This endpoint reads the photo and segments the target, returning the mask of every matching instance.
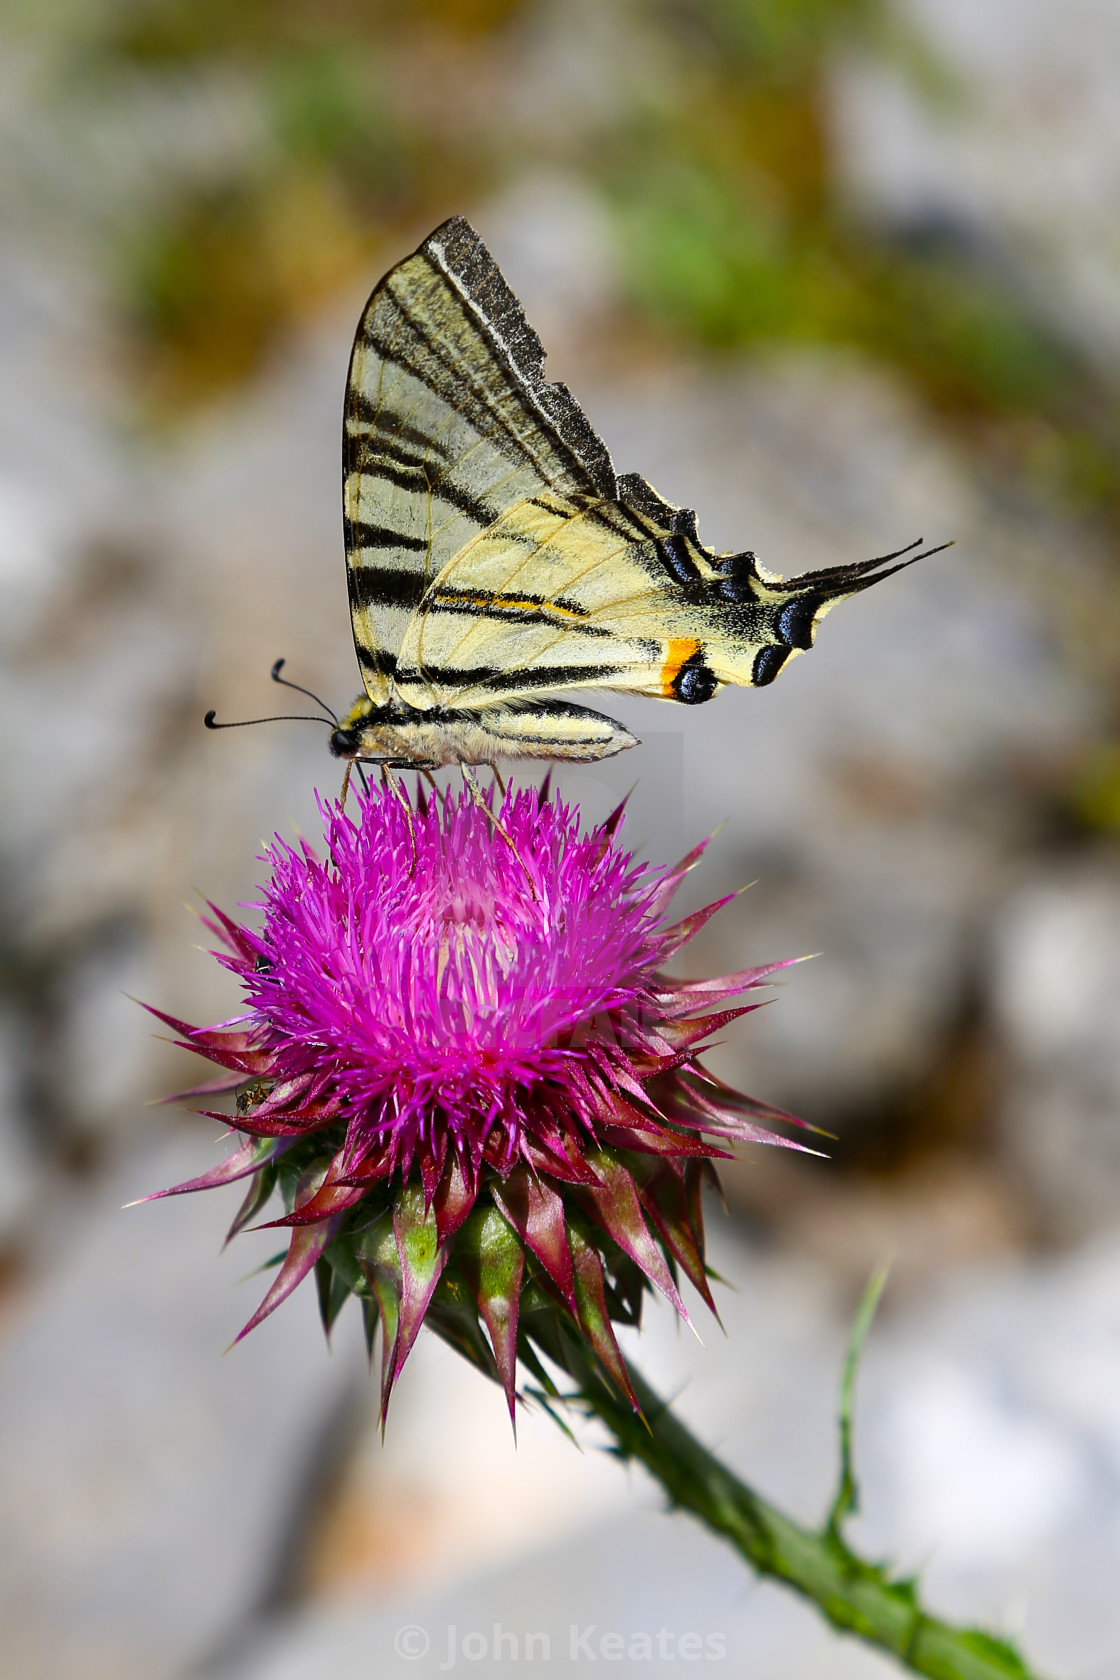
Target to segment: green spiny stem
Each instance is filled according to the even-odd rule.
[[[714,1532],[726,1538],[758,1573],[776,1578],[813,1602],[834,1628],[855,1635],[893,1655],[905,1667],[932,1680],[1040,1680],[1010,1644],[974,1629],[956,1627],[925,1612],[913,1581],[892,1579],[883,1567],[866,1562],[851,1551],[834,1523],[817,1531],[797,1524],[744,1484],[699,1443],[633,1369],[629,1371],[644,1418],[603,1381],[573,1342],[566,1347],[568,1369],[579,1385],[566,1402],[597,1416],[611,1434],[621,1457],[641,1461],[666,1492],[672,1504],[688,1510]]]

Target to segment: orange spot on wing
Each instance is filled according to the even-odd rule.
[[[697,640],[689,638],[673,638],[668,642],[667,655],[660,673],[660,684],[663,697],[669,698],[673,697],[673,685],[682,666],[699,650],[701,643]]]

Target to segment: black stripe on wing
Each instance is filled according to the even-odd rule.
[[[356,565],[350,567],[348,573],[349,594],[352,606],[365,610],[382,607],[395,607],[414,611],[422,599],[427,583],[426,575],[422,570],[393,566]]]
[[[486,666],[462,668],[425,666],[423,671],[398,670],[397,677],[403,687],[411,683],[424,683],[453,693],[482,688],[495,692],[523,691],[545,687],[571,687],[590,682],[600,686],[629,668],[621,664],[596,663],[592,665],[545,666],[508,669]]]
[[[458,485],[445,473],[433,469],[432,465],[402,449],[394,448],[391,441],[379,437],[371,441],[370,452],[364,457],[360,468],[353,469],[359,476],[385,482],[425,500],[430,498],[442,501],[469,517],[483,530],[498,517],[498,511],[488,506],[483,495]]]
[[[684,589],[703,584],[704,578],[696,558],[704,552],[699,543],[695,513],[691,509],[679,508],[668,502],[639,474],[625,474],[618,480],[619,501],[647,538],[652,538],[658,560],[671,580]]]
[[[668,502],[640,474],[630,473],[621,476],[618,481],[618,499],[631,511],[641,516],[652,532],[668,532],[680,534],[699,547],[696,513],[691,509],[678,507]]]
[[[390,527],[353,519],[347,521],[351,547],[355,550],[394,550],[421,553],[426,553],[430,545],[427,537],[403,533]]]
[[[683,535],[671,534],[655,539],[654,546],[659,560],[671,578],[682,587],[696,586],[704,581],[696,563],[689,551]]]
[[[586,622],[588,615],[585,608],[560,596],[552,599],[530,594],[481,594],[468,588],[458,589],[442,586],[424,602],[426,616],[446,612],[502,622],[528,625],[543,624],[566,631],[598,637],[609,637],[614,633],[607,628]]]
[[[415,314],[407,303],[393,297],[402,320],[413,336],[411,345],[403,341],[397,325],[389,337],[367,326],[363,340],[385,363],[397,368],[422,384],[450,408],[464,417],[482,438],[493,445],[501,455],[528,466],[542,479],[549,481],[540,464],[539,448],[533,448],[543,431],[541,421],[522,386],[509,382],[497,397],[513,395],[525,415],[525,430],[517,430],[495,405],[495,393],[470,374],[464,363],[455,356],[454,349],[447,350],[424,330],[423,316]],[[581,459],[566,446],[562,449],[582,480],[588,476]],[[507,372],[495,353],[495,362]]]
[[[381,647],[371,647],[359,642],[355,635],[355,647],[359,666],[365,671],[387,678],[393,678],[397,669],[397,653]]]
[[[452,458],[450,449],[444,441],[394,414],[380,395],[376,400],[358,385],[351,385],[347,393],[347,418],[360,422],[368,431],[351,434],[351,445],[364,445],[372,438],[384,438],[394,445],[410,448],[423,456],[433,456],[449,462]],[[385,358],[404,371],[409,371],[395,354]],[[391,424],[386,423],[386,416],[391,416]]]

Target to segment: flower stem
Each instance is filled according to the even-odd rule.
[[[913,1580],[892,1579],[881,1566],[866,1562],[851,1551],[834,1523],[816,1531],[796,1523],[742,1482],[699,1443],[631,1366],[633,1387],[644,1416],[638,1416],[572,1347],[567,1366],[578,1384],[577,1392],[566,1397],[567,1403],[596,1416],[608,1428],[621,1458],[641,1460],[675,1505],[689,1511],[714,1532],[726,1538],[759,1574],[774,1577],[813,1602],[835,1629],[855,1635],[893,1655],[905,1667],[932,1680],[1039,1680],[1011,1645],[978,1630],[954,1626],[924,1611]]]

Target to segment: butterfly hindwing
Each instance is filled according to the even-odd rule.
[[[657,542],[633,511],[619,502],[544,493],[514,506],[449,562],[427,591],[400,650],[398,677],[401,694],[411,705],[479,706],[500,692],[543,693],[567,688],[598,687],[663,695],[665,668],[674,644],[688,641],[693,652],[702,640],[702,605],[691,588],[668,575]]]

